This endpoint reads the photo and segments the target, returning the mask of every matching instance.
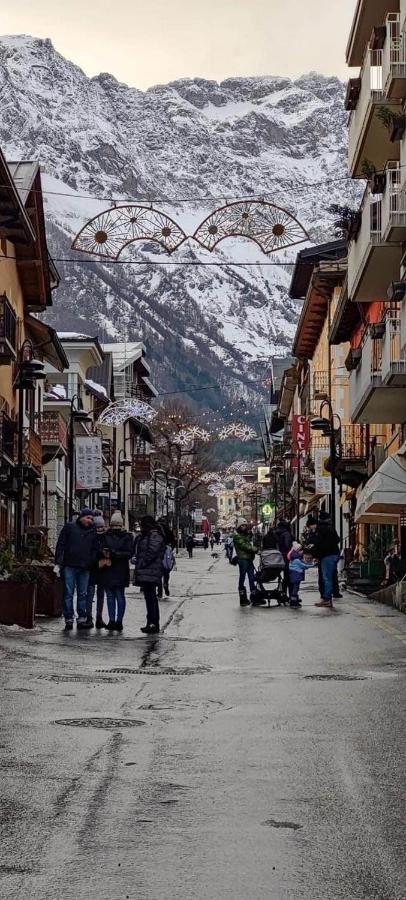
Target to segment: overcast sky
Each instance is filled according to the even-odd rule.
[[[18,0],[18,3],[0,4],[0,34],[24,33],[51,38],[57,50],[81,66],[89,76],[108,71],[120,80],[140,88],[184,77],[204,77],[218,80],[237,75],[280,75],[297,76],[311,70],[347,77],[344,59],[345,47],[356,0]]]

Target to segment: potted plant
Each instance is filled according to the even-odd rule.
[[[337,217],[334,222],[335,233],[337,237],[344,237],[348,240],[356,240],[361,226],[361,215],[360,210],[356,210],[346,205],[342,206],[337,204],[332,204],[329,208],[329,212]]]
[[[392,111],[389,107],[383,106],[377,111],[377,116],[383,125],[389,132],[389,138],[391,142],[396,142],[401,140],[404,134],[406,123],[406,117],[402,114]]]
[[[37,582],[37,575],[32,565],[17,561],[12,552],[10,544],[3,540],[0,544],[0,624],[10,625],[16,624],[26,628],[33,628],[34,620]]]
[[[386,172],[377,172],[375,165],[368,159],[364,158],[361,168],[362,175],[369,181],[371,192],[374,195],[383,193],[386,183]]]
[[[35,614],[51,617],[60,617],[63,610],[63,589],[61,580],[57,578],[53,570],[54,566],[53,556],[47,545],[47,530],[41,526],[27,527],[27,536],[25,548],[25,553],[27,560],[29,559],[37,585],[37,590]]]

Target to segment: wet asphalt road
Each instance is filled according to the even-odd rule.
[[[303,591],[304,610],[239,608],[235,587],[236,569],[200,550],[192,561],[182,558],[173,579],[172,597],[161,604],[164,630],[159,638],[143,638],[138,630],[144,619],[140,593],[131,592],[124,635],[63,633],[61,621],[41,621],[32,633],[0,627],[2,707],[0,746],[0,810],[1,832],[0,898],[10,900],[218,900],[280,900],[302,898],[309,900],[399,900],[406,897],[404,844],[406,616],[349,595],[337,603],[337,613],[314,609],[316,594],[310,581]]]

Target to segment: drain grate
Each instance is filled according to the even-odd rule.
[[[356,681],[360,681],[367,680],[367,676],[358,675],[330,674],[313,674],[304,676],[304,680],[321,681],[351,682]]]
[[[303,826],[297,823],[288,821],[280,821],[272,819],[268,819],[261,823],[264,826],[280,829],[296,830],[300,830]]]
[[[184,676],[198,674],[203,674],[210,671],[210,667],[201,666],[193,667],[176,668],[174,667],[150,667],[131,668],[117,667],[109,669],[98,670],[99,673],[114,674],[139,675],[161,675]]]
[[[65,719],[57,720],[52,724],[72,727],[110,729],[137,727],[147,724],[143,721],[134,719],[106,718],[79,718],[77,719]]]
[[[102,677],[99,675],[80,675],[68,674],[64,675],[52,674],[46,674],[37,676],[37,680],[41,680],[56,683],[70,683],[93,684],[116,683],[123,682],[124,678],[114,677]]]

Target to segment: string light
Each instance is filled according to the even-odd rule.
[[[148,403],[133,398],[120,400],[110,404],[101,414],[98,419],[99,424],[111,427],[117,427],[124,424],[128,419],[133,418],[149,423],[157,416],[157,411],[152,408]]]

